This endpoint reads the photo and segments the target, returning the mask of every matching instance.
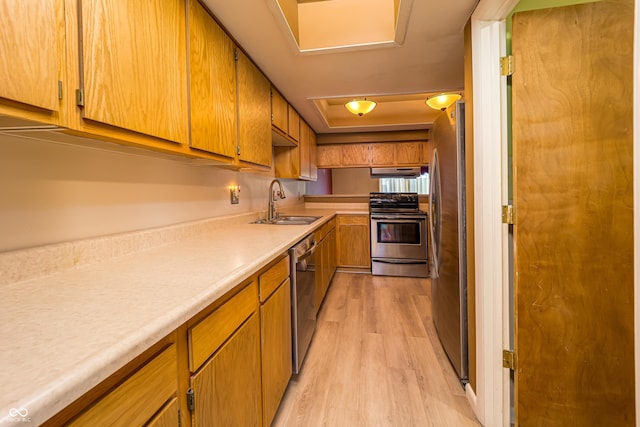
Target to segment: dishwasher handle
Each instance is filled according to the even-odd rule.
[[[302,254],[296,257],[295,261],[299,262],[309,257],[314,254],[317,247],[317,243],[314,239],[309,249]]]

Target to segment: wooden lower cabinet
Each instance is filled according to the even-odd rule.
[[[228,340],[201,369],[191,377],[191,387],[194,397],[192,420],[192,426],[261,426],[260,371],[260,329],[258,316],[254,313]]]
[[[350,214],[348,215],[337,215],[336,220],[337,250],[337,266],[340,267],[364,269],[370,269],[371,265],[370,246],[370,224],[369,215],[365,214]]]
[[[162,418],[177,420],[178,416],[177,406],[172,406],[171,401],[175,401],[177,389],[177,352],[175,344],[171,344],[159,354],[141,367],[127,379],[70,422],[69,426],[94,426],[98,425],[121,426],[143,425],[152,420],[157,412],[168,412]]]
[[[98,425],[121,426],[141,425],[163,427],[182,425],[203,426],[268,426],[272,423],[292,374],[291,303],[290,268],[288,254],[283,254],[272,263],[254,274],[116,372],[46,422],[44,426],[94,426]]]
[[[315,234],[315,238],[317,243],[317,247],[315,255],[315,307],[317,313],[319,311],[327,291],[336,269],[336,238],[335,221],[333,219],[322,227]]]
[[[278,288],[260,307],[261,329],[262,371],[262,387],[263,425],[268,427],[272,423],[292,374],[291,299],[291,290],[290,281],[288,277]]]

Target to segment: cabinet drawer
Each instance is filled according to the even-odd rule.
[[[260,302],[264,302],[275,290],[281,283],[289,277],[290,269],[289,257],[288,255],[264,273],[259,276],[259,288]]]
[[[189,365],[191,372],[195,372],[224,342],[251,314],[257,310],[258,303],[257,294],[257,285],[254,281],[212,313],[188,330],[189,348]]]
[[[335,228],[335,218],[334,218],[324,224],[320,227],[317,230],[314,234],[314,237],[317,243],[320,243],[330,231],[330,230]]]
[[[175,343],[171,345],[136,372],[114,390],[101,399],[72,422],[70,426],[91,426],[100,425],[119,426],[142,425],[151,419],[154,415],[171,397],[176,395],[177,389],[177,353]]]
[[[337,221],[338,225],[369,225],[370,222],[369,215],[358,214],[356,215],[337,215]]]

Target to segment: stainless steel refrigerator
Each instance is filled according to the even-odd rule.
[[[454,108],[440,114],[432,128],[433,155],[430,165],[430,179],[429,227],[431,242],[431,276],[432,312],[434,324],[443,347],[463,384],[468,381],[467,293],[466,282],[466,238],[464,140],[464,102],[458,101]]]

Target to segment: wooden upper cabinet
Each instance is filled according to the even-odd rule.
[[[28,119],[39,120],[54,124],[61,124],[60,111],[60,101],[58,97],[59,84],[68,84],[63,77],[64,67],[64,0],[44,0],[40,1],[6,0],[0,3],[0,58],[0,112]],[[23,108],[27,106],[36,108]]]
[[[298,113],[278,91],[275,87],[271,87],[271,107],[273,132],[273,145],[278,146],[296,146],[300,138],[301,124],[301,120]]]
[[[300,174],[302,178],[310,179],[310,128],[305,121],[300,120],[300,137],[299,141],[300,165]]]
[[[395,162],[395,148],[393,143],[378,143],[374,144],[371,144],[371,163],[374,165],[393,165]]]
[[[395,143],[395,165],[414,165],[422,163],[427,163],[429,160],[424,159],[422,153],[423,155],[422,142],[405,142],[401,143]]]
[[[263,166],[270,167],[272,163],[271,106],[271,86],[269,81],[244,53],[238,50],[237,75],[238,118],[239,136],[239,160],[245,162]]]
[[[301,126],[301,122],[300,117],[297,111],[289,104],[288,107],[288,135],[297,142],[300,138]]]
[[[428,156],[427,143],[419,140],[414,142],[397,142],[363,143],[323,145],[317,147],[317,166],[325,168],[356,167],[411,166],[427,164],[429,160]]]
[[[342,165],[347,166],[366,166],[370,165],[370,144],[344,144],[342,147]]]
[[[236,79],[235,46],[233,42],[197,0],[189,0],[189,61],[190,81],[191,147],[235,159],[237,142],[236,99]]]
[[[313,181],[317,181],[317,138],[316,134],[313,129],[309,128],[309,179]]]
[[[341,146],[337,145],[321,145],[316,147],[317,167],[325,168],[342,167],[342,161],[341,157],[342,153]]]
[[[185,3],[179,0],[153,0],[133,2],[118,0],[81,0],[80,4],[81,58],[80,68],[84,102],[82,117],[92,121],[187,145],[188,140],[185,14]]]
[[[286,134],[288,131],[288,104],[284,97],[273,87],[271,89],[271,101],[272,121],[272,125]]]

